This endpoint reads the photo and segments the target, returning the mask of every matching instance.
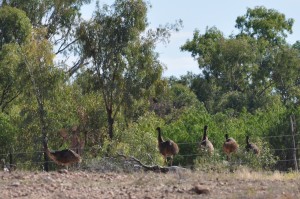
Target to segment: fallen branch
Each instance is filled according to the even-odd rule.
[[[128,157],[123,154],[116,153],[119,154],[117,155],[122,157],[128,161],[132,161],[138,163],[138,165],[142,167],[144,170],[145,171],[151,171],[159,173],[166,173],[170,171],[171,171],[186,170],[185,168],[180,167],[176,166],[166,167],[162,167],[158,165],[151,166],[143,164],[141,161],[136,158],[132,156],[130,156]]]

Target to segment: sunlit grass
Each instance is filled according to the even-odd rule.
[[[253,172],[246,168],[243,168],[238,170],[233,174],[231,174],[237,178],[247,180],[279,180],[284,181],[282,180],[300,179],[300,173],[296,172],[290,172],[268,171],[257,171]]]

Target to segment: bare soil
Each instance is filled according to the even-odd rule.
[[[5,172],[0,172],[0,198],[25,198],[40,199],[49,198],[53,199],[74,198],[141,198],[149,199],[154,198],[244,198],[281,199],[300,198],[300,175],[296,173],[281,174],[277,172],[269,173],[261,173],[245,171],[241,171],[233,173],[209,173],[185,171],[175,172],[166,174],[149,172],[117,173],[105,173],[81,171],[51,172],[38,172],[16,171],[11,173]]]

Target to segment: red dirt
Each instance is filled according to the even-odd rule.
[[[63,173],[55,172],[28,172],[16,171],[12,173],[4,172],[0,172],[0,198],[26,198],[35,199],[50,198],[54,199],[69,198],[141,198],[149,199],[153,198],[199,198],[200,193],[202,198],[268,198],[272,199],[277,198],[300,198],[300,178],[298,174],[292,174],[288,175],[278,174],[238,173],[221,174],[194,172],[187,171],[165,174],[161,174],[150,172],[124,173],[99,173],[93,172],[71,171]]]

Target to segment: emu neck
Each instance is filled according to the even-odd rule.
[[[249,145],[249,137],[246,137],[246,144]]]
[[[226,141],[228,138],[228,134],[225,134]]]
[[[204,128],[204,132],[202,140],[205,140],[207,137],[207,130],[208,129]]]
[[[158,142],[160,143],[164,141],[161,136],[161,131],[162,130],[158,129]]]

